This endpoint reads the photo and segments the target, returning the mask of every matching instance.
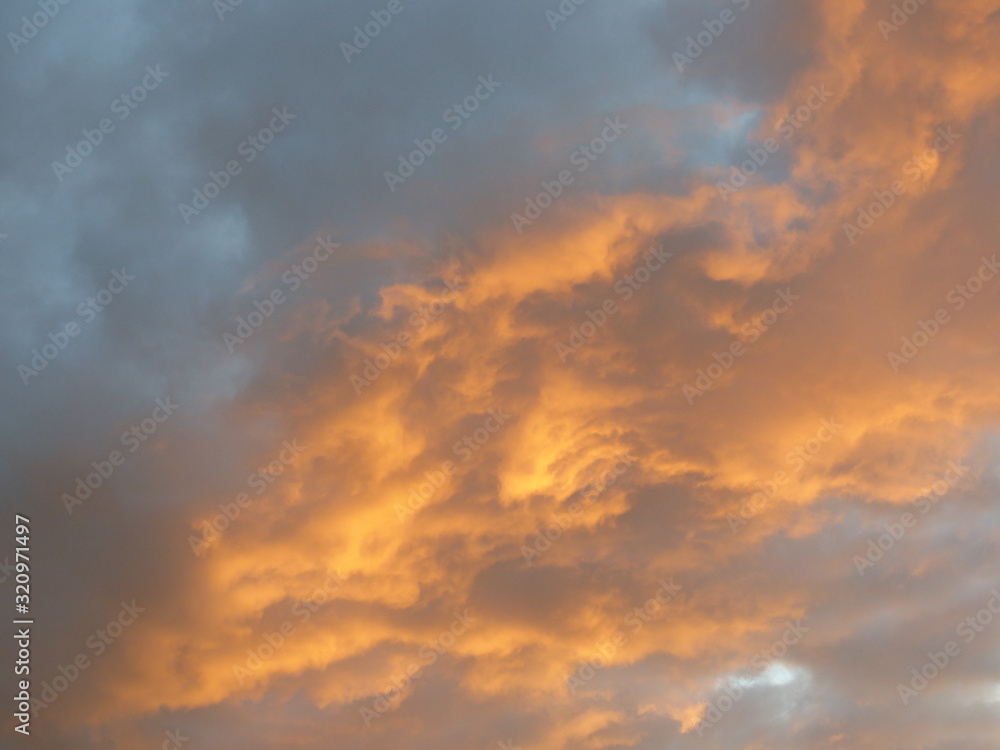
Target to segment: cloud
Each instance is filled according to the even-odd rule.
[[[698,3],[585,3],[553,30],[541,5],[409,4],[349,63],[338,46],[372,17],[369,4],[240,5],[220,19],[211,5],[181,10],[138,3],[115,10],[68,5],[0,73],[12,138],[1,143],[5,293],[0,338],[7,377],[3,462],[15,511],[32,515],[38,639],[32,675],[39,690],[82,652],[94,661],[32,723],[48,748],[150,747],[175,728],[212,747],[493,747],[509,738],[519,747],[984,747],[995,737],[994,630],[987,625],[909,705],[896,689],[990,599],[996,532],[996,349],[990,336],[1000,284],[986,278],[995,247],[996,2],[922,6],[885,39],[881,5],[834,2],[733,4],[734,20],[681,72],[671,57],[721,12]],[[72,516],[59,499],[165,396],[181,406]],[[151,64],[171,73],[63,182],[50,168]],[[504,83],[394,192],[383,177],[483,75]],[[17,371],[121,267],[136,278],[26,386]],[[188,225],[177,209],[233,158],[242,168]],[[100,655],[87,640],[134,598],[146,611]],[[908,511],[920,519],[860,576],[854,560]],[[251,161],[238,147],[269,123],[275,106],[297,115]],[[717,188],[771,137],[781,146],[730,196]],[[949,320],[900,368],[889,357],[943,308]],[[232,352],[224,338],[276,291],[286,296]],[[511,222],[564,169],[573,177],[528,225]],[[340,246],[305,276],[294,272],[325,237]],[[666,580],[683,586],[671,602],[648,609]],[[610,117],[629,126],[597,147]],[[954,461],[969,469],[934,495]],[[15,29],[24,10],[5,10],[0,27]]]

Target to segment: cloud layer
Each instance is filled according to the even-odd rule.
[[[148,3],[65,5],[28,39],[21,26],[39,7],[19,3],[0,12],[0,27],[27,39],[4,52],[2,165],[4,441],[9,510],[32,516],[36,625],[33,740],[50,749],[321,748],[993,748],[998,727],[1000,611],[996,516],[1000,274],[996,226],[1000,7],[995,0],[884,5],[862,0],[570,3],[218,3],[180,9]],[[130,625],[109,627],[130,604]],[[79,653],[89,665],[66,678]]]

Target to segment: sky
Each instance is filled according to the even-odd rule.
[[[1000,390],[1000,271],[996,198],[1000,176],[1000,2],[996,0],[484,0],[105,2],[13,0],[0,8],[0,392],[4,523],[0,588],[14,610],[18,538],[30,537],[30,672],[19,674],[16,616],[3,621],[4,746],[64,750],[395,750],[986,750],[1000,731]],[[28,678],[30,723],[10,708]]]

